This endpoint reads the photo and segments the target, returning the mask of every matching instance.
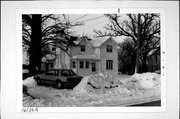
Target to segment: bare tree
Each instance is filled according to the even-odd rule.
[[[71,45],[75,45],[73,41],[77,39],[77,37],[74,37],[70,31],[69,33],[69,30],[70,28],[76,26],[81,25],[83,24],[79,22],[71,23],[66,15],[61,15],[49,14],[45,15],[39,14],[23,14],[22,17],[22,34],[23,44],[23,48],[27,49],[29,54],[29,58],[30,64],[29,62],[30,70],[30,74],[33,75],[35,74],[37,70],[40,71],[41,67],[41,59],[47,52],[47,46],[50,44],[54,45],[64,51],[68,53],[67,50]]]
[[[147,68],[146,59],[150,51],[157,49],[160,47],[160,15],[155,13],[150,13],[152,14],[147,13],[145,14],[127,14],[123,16],[122,15],[112,14],[106,14],[105,16],[109,19],[110,23],[105,26],[105,31],[95,30],[93,31],[96,33],[96,37],[113,36],[115,37],[120,36],[124,36],[128,37],[132,39],[136,46],[136,50],[137,54],[139,57],[136,61],[137,68],[138,66],[139,68],[139,63],[137,62],[141,61],[142,63],[142,71],[145,72],[146,72]],[[139,69],[138,71],[135,72],[139,72]]]

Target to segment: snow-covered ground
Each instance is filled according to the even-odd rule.
[[[31,77],[26,80],[24,80],[23,85],[24,85],[28,88],[28,92],[32,97],[33,95],[34,99],[28,95],[24,95],[23,98],[23,106],[28,107],[36,106],[37,107],[65,107],[70,106],[68,107],[78,106],[82,107],[87,106],[125,106],[149,101],[153,101],[160,100],[161,95],[160,86],[161,86],[160,75],[158,74],[153,73],[135,74],[132,76],[123,75],[117,76],[112,75],[108,73],[99,73],[101,74],[92,75],[84,77],[80,83],[72,90],[64,89],[59,90],[52,87],[42,86],[37,86],[36,83],[32,77]]]

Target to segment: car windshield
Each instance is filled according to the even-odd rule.
[[[71,70],[62,70],[61,75],[64,76],[72,76],[77,75]]]

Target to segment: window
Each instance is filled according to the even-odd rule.
[[[92,62],[92,72],[95,72],[96,70],[96,63],[94,62]]]
[[[81,69],[84,68],[84,62],[82,61],[80,61],[80,65],[79,65]]]
[[[85,52],[85,45],[80,45],[80,51]]]
[[[85,66],[88,70],[89,68],[89,61],[86,61],[86,66]]]
[[[72,68],[76,68],[76,61],[72,61]]]
[[[69,74],[68,70],[62,70],[61,75],[62,76],[69,76]]]
[[[55,75],[56,74],[55,70],[50,70],[45,74],[48,75]]]
[[[56,77],[57,76],[59,76],[59,71],[57,69],[55,72]]]
[[[77,75],[71,70],[62,70],[61,75],[64,76],[72,76]]]
[[[72,76],[76,75],[74,71],[73,70],[69,70],[69,75]]]
[[[111,60],[106,60],[106,69],[108,70],[112,70],[113,68],[113,61]]]
[[[106,52],[112,52],[113,47],[111,46],[113,45],[106,45]]]

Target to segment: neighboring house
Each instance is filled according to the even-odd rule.
[[[117,51],[118,45],[116,41],[115,41],[110,37],[106,37],[97,39],[93,39],[89,40],[88,39],[87,37],[81,37],[79,41],[79,42],[75,43],[77,44],[77,47],[72,47],[71,50],[70,54],[71,54],[70,60],[71,62],[70,68],[75,71],[78,75],[83,75],[81,76],[93,74],[101,72],[108,72],[117,75],[118,73],[118,55]]]
[[[61,48],[56,48],[55,46],[51,45],[49,45],[50,52],[53,54],[48,54],[43,57],[42,60],[42,66],[41,70],[43,71],[47,71],[49,69],[53,68],[57,68],[70,69],[70,56],[66,53],[63,51],[59,49]]]
[[[147,71],[150,72],[154,72],[158,70],[160,70],[160,48],[155,50],[154,50],[149,53],[147,59]]]
[[[46,71],[52,68],[54,68],[56,57],[54,54],[48,54],[43,57],[42,58],[41,71]]]

